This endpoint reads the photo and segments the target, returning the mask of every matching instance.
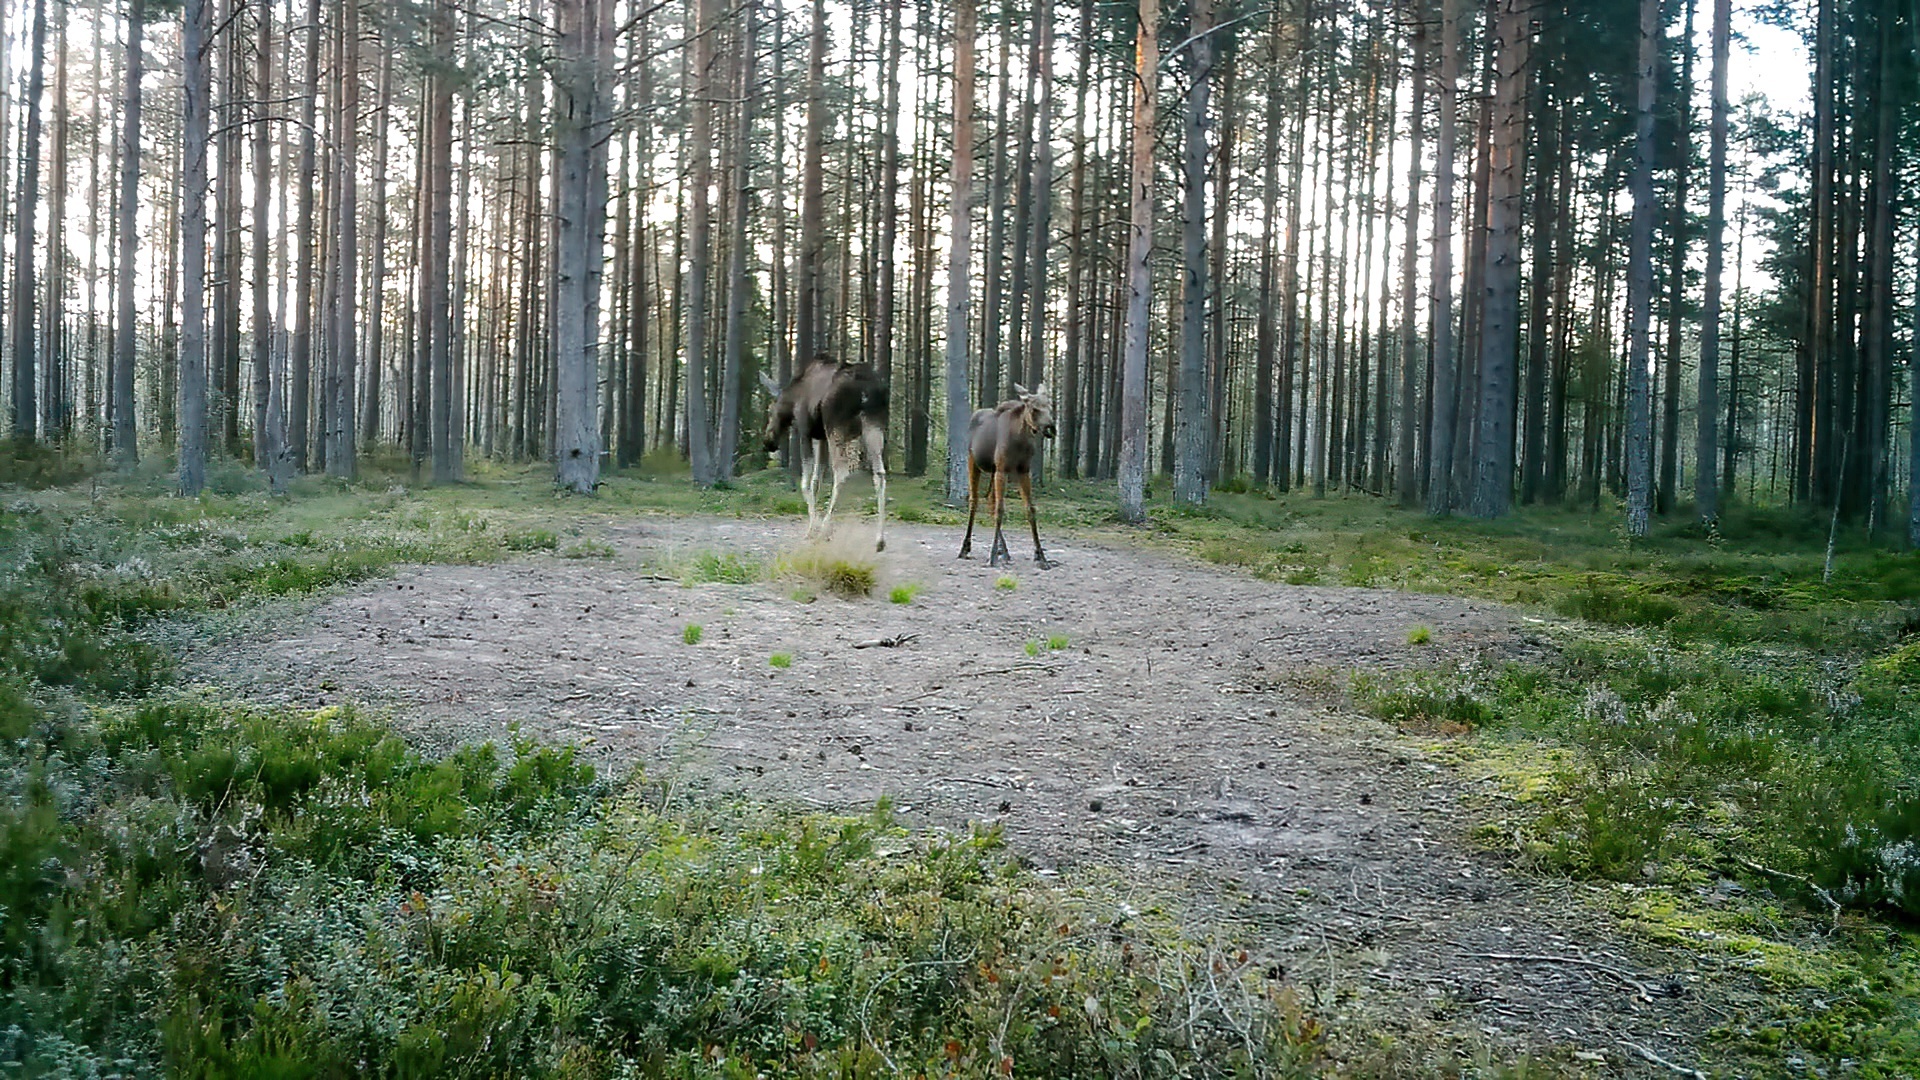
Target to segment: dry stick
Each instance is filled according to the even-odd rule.
[[[1837,928],[1842,906],[1829,892],[1806,877],[1776,870],[1751,861],[1739,856],[1733,856],[1734,860],[1750,870],[1763,874],[1795,882],[1808,888],[1829,905],[1834,923]]]
[[[1521,962],[1557,963],[1587,967],[1609,974],[1640,991],[1644,997],[1650,998],[1654,995],[1648,986],[1617,968],[1584,958],[1534,954],[1470,953],[1469,957]]]
[[[1681,1075],[1696,1078],[1696,1080],[1708,1080],[1705,1073],[1670,1061],[1641,1045],[1623,1040],[1620,1044],[1633,1050],[1650,1063],[1661,1066]]]

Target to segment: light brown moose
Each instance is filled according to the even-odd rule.
[[[1031,469],[1038,440],[1054,438],[1055,426],[1048,388],[1044,382],[1030,391],[1015,384],[1016,399],[974,412],[970,422],[968,464],[970,511],[966,535],[959,556],[969,558],[982,474],[992,475],[992,508],[995,534],[988,564],[995,567],[1013,562],[1002,531],[1007,476],[1016,478],[1026,506],[1033,538],[1036,565],[1041,569],[1052,568],[1041,546],[1031,488]]]

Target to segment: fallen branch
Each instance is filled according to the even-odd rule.
[[[1653,1051],[1636,1043],[1623,1041],[1622,1045],[1637,1052],[1642,1058],[1652,1064],[1664,1067],[1678,1074],[1701,1080],[1707,1080],[1707,1074],[1695,1069],[1681,1065],[1661,1057]]]
[[[1804,886],[1815,894],[1829,906],[1834,924],[1837,928],[1842,906],[1829,892],[1806,877],[1773,869],[1751,861],[1737,855],[1731,857],[1737,862],[1748,869],[1758,873],[1794,882]]]
[[[960,673],[960,677],[981,677],[995,675],[1010,674],[1028,671],[1041,671],[1051,674],[1060,670],[1060,665],[1051,665],[1036,663],[1026,663],[1003,668],[988,669]]]
[[[1016,785],[1012,782],[987,778],[950,776],[936,778],[935,783],[964,783],[999,789],[1013,789]]]
[[[875,647],[893,648],[905,645],[916,639],[918,635],[914,633],[904,633],[893,636],[867,640],[853,643],[852,647],[856,649],[865,649]]]
[[[1553,963],[1586,967],[1608,974],[1639,991],[1643,998],[1650,1000],[1654,993],[1649,986],[1615,967],[1583,958],[1536,954],[1470,953],[1469,957],[1518,962]]]

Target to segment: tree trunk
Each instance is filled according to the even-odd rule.
[[[1432,412],[1427,512],[1442,517],[1452,510],[1455,379],[1453,282],[1454,167],[1460,58],[1459,0],[1442,0],[1441,66],[1438,90],[1439,122],[1436,143],[1434,218],[1435,230],[1431,271],[1433,356]]]
[[[827,113],[824,85],[826,30],[824,0],[815,0],[806,93],[808,102],[802,181],[800,256],[795,338],[796,367],[803,367],[819,354],[826,344],[821,329],[821,280],[824,251],[824,223],[823,160]]]
[[[1279,183],[1280,132],[1283,122],[1283,105],[1280,45],[1282,22],[1277,4],[1270,15],[1268,73],[1266,86],[1265,139],[1262,193],[1262,228],[1259,279],[1259,309],[1257,329],[1253,407],[1253,474],[1256,484],[1269,484],[1273,473],[1274,445],[1273,387],[1276,337],[1274,219]]]
[[[1176,417],[1173,495],[1176,503],[1202,505],[1207,497],[1206,465],[1208,454],[1206,315],[1208,280],[1205,192],[1207,176],[1207,114],[1213,67],[1213,0],[1193,0],[1190,8],[1189,81],[1183,125],[1183,159],[1182,276],[1179,377],[1175,387]]]
[[[689,133],[683,145],[689,162],[685,167],[689,180],[689,246],[684,313],[687,438],[692,477],[700,486],[711,486],[720,477],[714,459],[707,393],[708,371],[707,336],[711,256],[712,116],[715,13],[710,0],[694,0],[695,28],[692,61],[695,83],[692,90]],[[578,137],[580,153],[584,154],[589,136],[583,129]],[[563,268],[563,274],[585,274],[585,266]],[[591,401],[591,380],[585,383]],[[565,210],[560,219],[569,220]],[[563,148],[563,176],[566,167]]]
[[[367,285],[368,312],[364,349],[365,383],[359,433],[364,447],[370,449],[377,443],[380,433],[380,410],[385,349],[384,339],[386,260],[386,249],[389,225],[387,207],[389,128],[391,110],[393,67],[393,49],[382,49],[375,126],[371,265]]]
[[[721,414],[716,470],[719,479],[730,481],[735,474],[735,461],[739,440],[743,367],[748,208],[752,192],[750,151],[757,89],[755,82],[756,12],[750,0],[739,12],[744,24],[740,41],[738,94],[741,103],[734,143],[733,177],[735,185],[730,213],[727,291],[721,385]]]
[[[313,288],[317,250],[315,240],[316,107],[318,95],[320,0],[310,0],[307,5],[299,167],[299,192],[296,218],[298,257],[294,274],[294,323],[289,354],[289,441],[297,470],[304,472],[308,468],[311,443],[310,420],[312,353]]]
[[[1652,174],[1654,166],[1654,114],[1659,48],[1660,0],[1641,0],[1637,73],[1637,102],[1635,147],[1631,181],[1633,205],[1629,260],[1627,399],[1627,531],[1630,538],[1647,536],[1652,499],[1650,374],[1648,370],[1652,282],[1651,247],[1655,206]]]
[[[1065,410],[1060,471],[1068,480],[1078,477],[1084,455],[1089,476],[1096,471],[1092,448],[1098,432],[1094,408],[1082,408],[1082,379],[1084,374],[1089,392],[1099,382],[1092,370],[1097,347],[1086,314],[1086,274],[1092,240],[1088,234],[1086,208],[1088,162],[1086,120],[1091,61],[1091,44],[1095,0],[1082,0],[1076,58],[1076,96],[1069,238],[1068,297],[1064,391]]]
[[[253,162],[254,172],[252,257],[254,275],[252,283],[252,395],[253,453],[256,466],[265,473],[274,492],[284,491],[287,479],[284,436],[273,383],[271,346],[274,332],[268,293],[272,270],[269,260],[268,239],[273,167],[273,138],[266,103],[273,96],[271,3],[258,8]]]
[[[117,266],[124,269],[115,278],[116,312],[110,397],[111,443],[115,463],[124,468],[134,465],[138,457],[135,400],[135,281],[130,269],[136,265],[138,238],[137,218],[142,100],[141,82],[144,74],[142,43],[145,19],[145,0],[132,0],[129,8],[127,34],[127,65],[121,159]]]
[[[25,102],[24,134],[18,150],[22,164],[15,213],[15,254],[12,305],[13,388],[13,436],[18,440],[30,442],[37,438],[38,430],[34,263],[35,219],[40,192],[39,156],[46,28],[45,0],[35,0],[29,51],[30,67]],[[123,276],[132,276],[132,266],[122,267]]]
[[[1153,219],[1153,153],[1158,75],[1158,0],[1140,0],[1137,26],[1130,187],[1131,219],[1127,260],[1127,301],[1121,403],[1118,485],[1122,520],[1134,523],[1145,522],[1145,486],[1147,463],[1147,361],[1152,282],[1149,264]]]
[[[578,494],[592,494],[600,476],[596,414],[598,307],[605,206],[605,156],[596,152],[607,74],[604,54],[611,31],[610,0],[562,0],[555,5],[557,25],[555,124],[559,156],[556,179],[556,291],[554,300],[555,452],[558,484]],[[689,372],[699,372],[694,357],[704,357],[707,207],[705,185],[710,182],[711,87],[704,73],[694,101],[695,191],[699,229],[694,265],[701,291],[689,305]],[[704,485],[714,482],[704,411],[695,430],[695,479]],[[711,35],[703,32],[696,46],[696,70],[706,73],[711,65]],[[710,28],[709,0],[699,0],[700,30]],[[702,389],[703,379],[689,378],[689,400]]]
[[[1720,486],[1716,481],[1719,364],[1728,136],[1728,71],[1731,35],[1731,0],[1713,0],[1711,144],[1709,166],[1709,214],[1707,228],[1707,259],[1699,358],[1695,492],[1697,511],[1702,522],[1710,524],[1717,520]]]
[[[359,3],[350,1],[341,7],[340,127],[337,136],[338,186],[335,323],[328,351],[333,360],[329,368],[330,421],[326,467],[330,476],[349,479],[357,476],[357,437],[356,378],[358,335],[357,286],[359,258],[357,183],[358,172],[359,64]]]
[[[1030,262],[1032,294],[1028,317],[1027,366],[1025,377],[1028,387],[1034,387],[1046,381],[1045,329],[1048,318],[1047,306],[1049,261],[1048,256],[1052,224],[1053,143],[1053,0],[1041,0],[1036,16],[1038,40],[1036,46],[1038,95],[1032,170],[1032,228]]]
[[[976,195],[973,182],[976,12],[974,0],[957,0],[954,39],[954,143],[952,164],[951,233],[946,321],[945,366],[947,445],[946,496],[948,504],[960,507],[968,502],[967,429],[971,397],[968,389],[969,351],[971,216]]]
[[[1410,172],[1401,276],[1400,375],[1400,431],[1396,464],[1398,502],[1409,508],[1418,500],[1421,478],[1416,469],[1419,421],[1422,414],[1418,391],[1426,365],[1424,353],[1418,346],[1416,267],[1420,216],[1427,73],[1428,43],[1426,19],[1421,15],[1415,23],[1414,59],[1411,76],[1414,85],[1410,119],[1411,139]],[[1415,0],[1416,8],[1424,7],[1424,0]]]
[[[210,83],[206,0],[184,0],[181,42],[184,68],[183,93],[182,263],[182,334],[179,383],[178,487],[182,496],[196,497],[205,487],[207,447],[207,367],[205,322],[207,153],[209,148],[209,105]],[[131,275],[131,265],[120,272]]]
[[[1511,508],[1514,474],[1515,363],[1517,350],[1521,207],[1524,177],[1522,163],[1525,143],[1527,70],[1530,47],[1530,5],[1522,0],[1499,0],[1496,34],[1496,111],[1489,166],[1488,227],[1483,275],[1485,295],[1481,342],[1478,442],[1471,509],[1476,517],[1502,517]]]

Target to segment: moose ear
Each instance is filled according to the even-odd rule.
[[[777,398],[781,395],[782,390],[778,383],[763,373],[759,376],[762,385],[771,396]]]
[[[1013,388],[1017,397],[1024,400],[1032,396],[1032,392],[1019,384],[1015,383]]]
[[[1032,396],[1050,399],[1050,395],[1048,385],[1043,381],[1036,386],[1032,392]]]

